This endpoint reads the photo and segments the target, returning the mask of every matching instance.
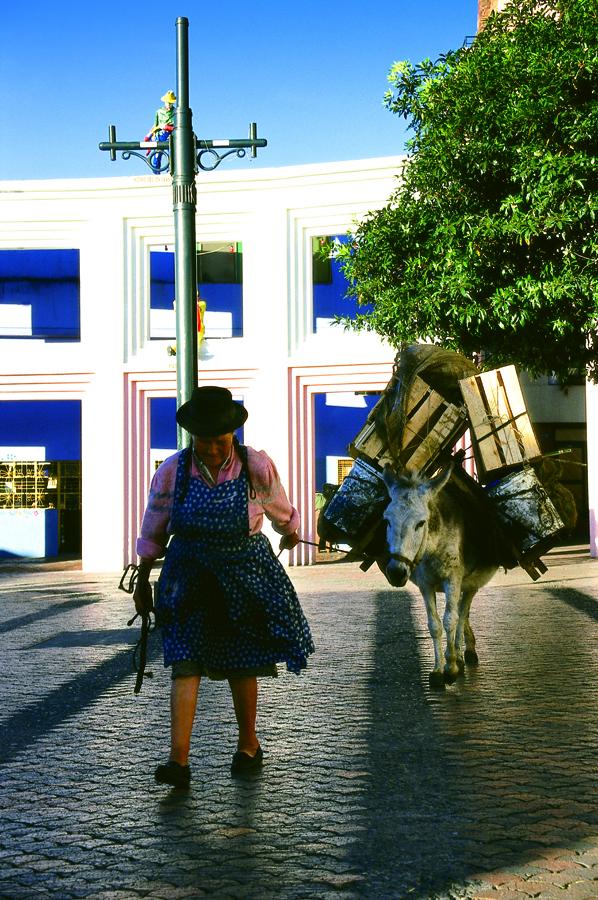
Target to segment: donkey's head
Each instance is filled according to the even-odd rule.
[[[389,559],[385,574],[391,585],[395,587],[401,587],[405,585],[424,550],[428,534],[428,523],[432,501],[449,479],[452,471],[452,463],[433,478],[425,479],[414,473],[395,474],[387,464],[382,475],[391,501],[383,512],[387,525],[387,542],[389,550]]]

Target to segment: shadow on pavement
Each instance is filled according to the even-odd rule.
[[[91,598],[87,598],[68,601],[60,603],[54,603],[50,606],[21,616],[12,618],[0,624],[0,635],[42,621],[75,609],[99,602],[103,599],[102,595],[98,594]]]
[[[114,684],[126,678],[130,678],[133,686],[134,680],[132,653],[131,648],[122,649],[101,663],[70,679],[65,683],[42,698],[2,721],[2,738],[0,750],[0,765],[12,761],[19,752],[29,749],[32,745],[67,720],[74,717],[89,706]],[[160,641],[151,638],[148,650],[148,664],[152,663],[161,653]]]
[[[409,896],[426,898],[450,892],[452,886],[473,881],[483,873],[533,860],[551,847],[570,847],[593,833],[596,747],[589,717],[595,698],[590,669],[591,640],[580,638],[580,617],[565,615],[556,603],[545,613],[546,597],[533,609],[524,602],[490,595],[485,600],[483,664],[443,693],[430,693],[426,676],[433,663],[421,600],[401,592],[381,592],[377,597],[377,659],[370,687],[369,786],[362,795],[364,839],[352,849],[351,863],[359,871],[368,872],[368,896]],[[553,593],[587,614],[583,595],[571,590]],[[510,624],[514,640],[505,644]]]
[[[577,590],[566,588],[555,589],[557,590],[552,589],[546,592],[555,599],[567,604],[574,609],[581,612],[598,621],[598,602],[591,597]]]

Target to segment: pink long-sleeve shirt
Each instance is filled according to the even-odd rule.
[[[292,534],[298,529],[300,520],[297,510],[290,504],[274,464],[264,451],[256,451],[248,446],[248,470],[256,496],[248,498],[248,522],[249,534],[253,535],[261,531],[264,513],[271,522],[275,531],[282,535]],[[154,560],[163,557],[171,531],[171,518],[178,461],[181,450],[165,460],[156,471],[152,480],[149,496],[136,548],[139,557]],[[219,471],[216,484],[237,478],[241,472],[241,460],[234,450],[229,460]],[[204,483],[210,484],[191,457],[191,477],[201,478]]]

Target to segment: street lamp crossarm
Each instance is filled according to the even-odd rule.
[[[248,138],[235,139],[212,139],[196,138],[197,161],[200,168],[208,170],[214,168],[226,157],[232,154],[233,151],[238,151],[237,155],[241,157],[245,156],[245,150],[250,149],[252,158],[256,158],[258,148],[262,148],[267,146],[267,140],[262,138],[257,138],[257,123],[253,122],[249,124],[249,134]],[[211,166],[202,165],[201,158],[204,154],[208,154],[216,160]],[[216,152],[216,148],[228,148],[228,152],[220,154]]]
[[[262,148],[267,146],[267,140],[262,138],[250,139],[246,138],[242,139],[214,139],[210,140],[201,138],[196,138],[196,144],[198,149],[208,149],[224,147],[237,148]]]
[[[197,167],[205,171],[212,171],[226,158],[233,155],[242,158],[246,156],[246,150],[250,149],[252,158],[256,158],[258,149],[267,146],[267,139],[257,138],[257,124],[253,121],[249,126],[249,137],[237,139],[207,139],[195,138]]]
[[[204,150],[216,148],[230,148],[234,149],[247,148],[263,148],[267,146],[267,140],[262,138],[254,139],[242,138],[244,139],[210,139],[196,138],[196,146],[198,150]],[[132,152],[144,149],[155,149],[164,147],[163,143],[159,143],[156,141],[141,141],[133,142],[119,141],[115,142],[110,141],[106,142],[100,142],[98,146],[101,151],[115,151]]]
[[[252,140],[247,138],[241,139],[210,139],[196,138],[196,143],[197,149],[227,148],[239,149],[237,148],[263,148],[267,146],[267,140],[262,138]],[[120,151],[131,152],[143,149],[156,149],[159,145],[157,141],[141,141],[133,142],[120,141],[116,142],[100,142],[98,146],[101,151]],[[159,144],[163,148],[163,142]]]
[[[152,141],[122,142],[118,142],[103,142],[99,143],[99,149],[103,151],[122,151],[131,152],[142,149],[158,148],[158,141]],[[160,147],[164,147],[163,143],[161,143]]]
[[[160,174],[168,171],[170,167],[169,156],[169,146],[165,147],[164,143],[152,142],[103,142],[99,144],[99,149],[105,151],[109,151],[112,160],[116,160],[117,151],[121,151],[122,159],[127,160],[134,156],[141,160],[151,169],[154,174]],[[146,153],[138,152],[145,149]]]

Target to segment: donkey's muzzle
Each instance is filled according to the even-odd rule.
[[[399,558],[392,555],[386,567],[386,576],[390,584],[394,587],[403,587],[407,582],[411,573],[411,565],[409,561],[404,558]]]

